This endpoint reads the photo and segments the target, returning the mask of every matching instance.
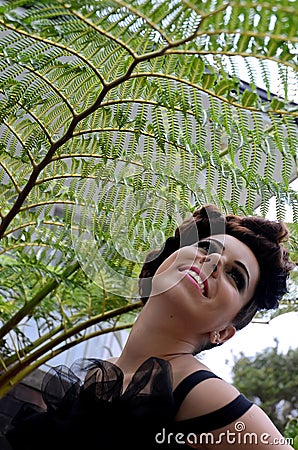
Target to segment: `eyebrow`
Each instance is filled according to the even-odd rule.
[[[220,241],[216,239],[209,237],[211,238],[208,238],[206,239],[214,242],[219,246],[221,250],[225,250],[225,248],[224,244]]]
[[[238,260],[233,261],[240,267],[242,268],[245,273],[247,277],[248,283],[250,282],[250,277],[249,273],[245,264]],[[210,240],[214,242],[220,246],[222,250],[225,250],[225,247],[222,242],[216,239],[212,238],[207,238]]]
[[[240,261],[236,260],[235,263],[243,269],[247,277],[248,281],[249,284],[250,281],[250,276],[248,271],[245,265],[246,264],[244,264]]]

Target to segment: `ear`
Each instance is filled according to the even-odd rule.
[[[228,326],[222,330],[214,332],[211,332],[209,336],[210,340],[211,343],[216,344],[220,344],[225,342],[231,338],[232,337],[233,337],[236,331],[235,327],[231,325]]]
[[[220,343],[226,342],[228,340],[234,336],[236,332],[236,328],[234,326],[230,325],[224,329],[220,331],[219,332],[219,339]]]

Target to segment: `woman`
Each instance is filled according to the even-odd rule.
[[[288,258],[288,254],[281,242],[287,238],[287,229],[283,223],[269,221],[258,217],[223,216],[215,206],[208,205],[198,210],[176,230],[175,236],[167,240],[162,250],[150,253],[140,273],[140,291],[144,306],[133,327],[120,357],[110,361],[92,360],[80,362],[79,370],[86,374],[82,388],[74,372],[59,367],[54,375],[49,374],[45,380],[45,398],[49,412],[41,414],[30,411],[7,436],[13,449],[62,448],[78,449],[82,448],[115,449],[122,448],[139,449],[168,448],[227,449],[232,444],[237,448],[266,449],[269,445],[276,449],[292,449],[284,441],[280,433],[260,408],[250,402],[232,386],[211,372],[195,355],[201,351],[222,344],[233,336],[237,330],[248,324],[258,310],[275,308],[286,291],[286,282],[289,272],[293,267]]]

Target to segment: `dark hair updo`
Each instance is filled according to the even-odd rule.
[[[195,211],[191,218],[184,221],[176,230],[174,236],[167,239],[162,250],[157,250],[149,253],[140,273],[139,286],[141,297],[144,305],[150,295],[152,284],[152,278],[160,265],[173,253],[180,248],[197,242],[209,236],[217,234],[228,234],[238,239],[250,248],[258,261],[260,269],[260,278],[252,299],[242,308],[233,320],[233,324],[237,330],[241,329],[249,323],[258,310],[278,308],[278,303],[287,291],[287,282],[289,271],[294,268],[294,264],[290,262],[288,252],[282,244],[288,237],[288,230],[283,222],[273,221],[255,216],[249,216],[241,217],[233,214],[223,215],[215,205],[206,205]]]

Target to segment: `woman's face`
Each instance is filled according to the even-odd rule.
[[[171,302],[173,314],[185,315],[189,318],[183,317],[190,325],[193,320],[195,325],[200,327],[200,331],[208,331],[222,328],[230,324],[239,311],[252,297],[258,282],[260,274],[259,266],[255,256],[248,246],[234,237],[229,235],[218,234],[204,239],[193,245],[184,247],[172,254],[161,264],[153,278],[151,297],[156,296],[166,298]]]

